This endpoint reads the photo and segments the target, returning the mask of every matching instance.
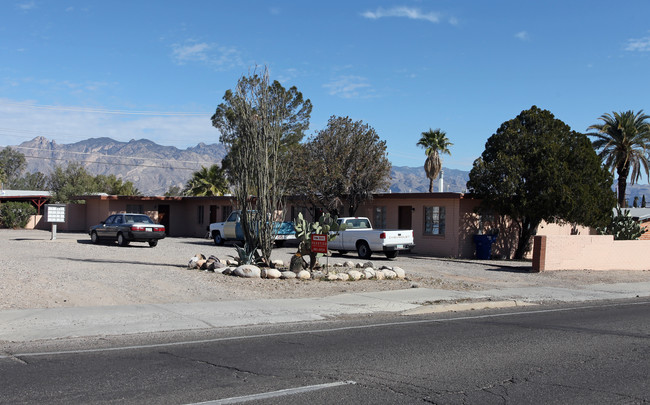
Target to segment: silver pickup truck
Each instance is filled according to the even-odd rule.
[[[338,232],[338,236],[333,240],[329,241],[328,245],[328,249],[337,251],[342,254],[356,250],[360,258],[365,259],[370,258],[373,252],[383,252],[389,258],[394,258],[398,255],[399,251],[408,250],[414,247],[413,230],[381,230],[373,229],[369,219],[364,217],[343,217],[336,220],[340,223],[346,224],[346,229]]]

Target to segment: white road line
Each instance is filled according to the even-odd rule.
[[[545,309],[481,315],[456,317],[443,319],[429,319],[406,321],[391,322],[322,329],[261,334],[188,341],[143,345],[74,350],[26,353],[11,353],[0,355],[0,359],[14,358],[19,357],[29,357],[91,353],[157,348],[178,346],[196,344],[213,343],[236,340],[240,340],[308,334],[319,334],[333,332],[374,328],[390,326],[436,323],[438,323],[467,320],[484,319],[524,315],[544,314],[549,313],[588,309],[641,305],[649,305],[650,301],[643,301],[645,302],[622,303],[580,306],[580,307]]]
[[[227,398],[218,400],[189,404],[187,405],[217,405],[234,404],[252,401],[292,395],[324,389],[346,385],[353,385],[357,383],[354,381],[340,381],[338,382],[330,383],[306,386],[286,389],[264,393],[254,394],[244,396]]]

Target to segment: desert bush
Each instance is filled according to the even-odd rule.
[[[36,209],[31,204],[22,202],[7,202],[0,205],[0,223],[3,227],[10,228],[24,228],[32,215],[36,214]]]

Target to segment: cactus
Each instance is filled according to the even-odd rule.
[[[603,228],[598,228],[598,232],[602,235],[613,235],[615,240],[635,240],[640,238],[640,236],[647,232],[647,229],[641,227],[638,221],[631,217],[629,210],[622,211],[620,207],[616,207],[616,213],[613,217],[609,225]]]
[[[332,217],[329,213],[323,215],[315,222],[310,222],[306,221],[300,212],[298,218],[294,220],[295,234],[299,244],[297,253],[302,257],[310,256],[309,268],[313,270],[322,254],[311,253],[311,234],[322,234],[327,235],[329,241],[335,239],[339,231],[344,230],[346,226],[345,224],[338,224],[337,220],[337,216]]]

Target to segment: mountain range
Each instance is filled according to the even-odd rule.
[[[220,162],[226,154],[225,145],[200,143],[196,146],[182,150],[172,146],[163,146],[146,139],[134,140],[127,142],[116,141],[110,138],[92,138],[69,144],[60,144],[41,136],[12,147],[26,156],[27,172],[51,173],[55,167],[74,162],[80,163],[92,175],[106,175],[113,174],[125,181],[131,181],[139,191],[145,195],[163,195],[172,185],[183,188],[194,172],[203,166],[207,167]],[[394,193],[411,192],[427,192],[429,184],[422,167],[394,166],[391,171],[391,184],[389,191]],[[444,191],[453,192],[464,192],[469,172],[444,168]],[[434,191],[438,191],[439,183],[437,180],[434,184]]]
[[[42,137],[38,137],[12,147],[25,155],[29,172],[51,173],[55,166],[75,162],[82,164],[88,172],[94,175],[106,175],[113,174],[125,181],[131,181],[143,195],[163,195],[172,186],[183,188],[194,172],[203,166],[207,167],[220,162],[227,153],[224,144],[200,144],[183,150],[172,146],[163,146],[147,139],[133,140],[126,142],[117,141],[110,138],[92,138],[69,144],[60,144]],[[423,167],[393,166],[391,170],[391,185],[388,191],[395,193],[418,192],[428,192],[429,182],[425,175]],[[470,172],[455,169],[443,168],[444,178],[444,192],[465,192]],[[635,196],[650,198],[650,185],[640,184],[628,184],[628,192],[630,205]],[[434,191],[439,191],[439,181],[434,181]]]

